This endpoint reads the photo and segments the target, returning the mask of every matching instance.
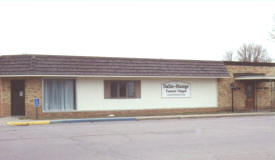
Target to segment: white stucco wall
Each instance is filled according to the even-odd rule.
[[[141,99],[104,99],[104,79],[96,78],[78,78],[76,81],[76,89],[77,111],[89,111],[112,110],[125,110],[152,109],[179,108],[200,108],[217,107],[217,79],[141,79]],[[162,98],[161,89],[161,84],[172,80],[182,80],[191,84],[191,97],[187,98]]]

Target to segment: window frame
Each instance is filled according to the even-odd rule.
[[[104,99],[140,99],[141,97],[141,81],[139,80],[104,80]],[[121,97],[120,94],[120,84],[121,82],[125,82],[126,84],[126,95],[125,97]],[[111,84],[115,82],[116,84],[117,82],[117,88],[116,86],[117,92],[116,90],[117,96],[118,97],[112,97],[112,95]],[[129,82],[133,82],[134,84],[134,96],[129,96]],[[106,85],[109,85],[109,91],[107,88],[106,90]],[[105,91],[106,92],[111,92],[106,95]],[[110,84],[107,84],[108,83]],[[140,86],[137,86],[138,85]]]
[[[77,86],[76,79],[74,78],[57,78],[59,77],[52,78],[48,77],[46,78],[42,78],[42,94],[41,107],[42,112],[48,113],[52,113],[57,112],[57,113],[66,112],[72,112],[77,111],[78,107],[77,106],[77,91],[76,84]],[[44,81],[47,80],[73,80],[73,84],[74,94],[73,92],[74,96],[73,94],[74,98],[74,105],[72,110],[57,111],[57,110],[50,111],[46,111],[44,108],[44,96],[45,98],[44,91],[45,87],[44,85]]]

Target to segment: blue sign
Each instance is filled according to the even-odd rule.
[[[34,106],[36,107],[40,107],[40,99],[39,98],[35,98],[34,101]]]

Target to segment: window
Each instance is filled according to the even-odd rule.
[[[107,80],[109,81],[104,81],[104,97],[107,98],[140,98],[140,81],[122,81],[124,80],[116,81],[111,81]]]
[[[254,94],[254,85],[252,84],[247,84],[246,88],[246,92],[247,98],[253,98]]]
[[[67,111],[71,111],[76,109],[75,100],[75,80],[65,79],[46,79],[44,80],[43,81],[43,111],[49,111],[47,112],[55,111],[53,112]]]
[[[248,98],[251,98],[252,96],[252,86],[250,84],[248,87],[247,85],[246,93]]]
[[[118,96],[117,92],[118,86],[118,82],[111,82],[111,97],[117,97]]]

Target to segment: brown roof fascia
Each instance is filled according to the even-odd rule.
[[[271,67],[275,67],[275,63],[258,62],[244,62],[230,61],[224,61],[225,66],[226,65],[230,65],[243,66],[264,66]]]

